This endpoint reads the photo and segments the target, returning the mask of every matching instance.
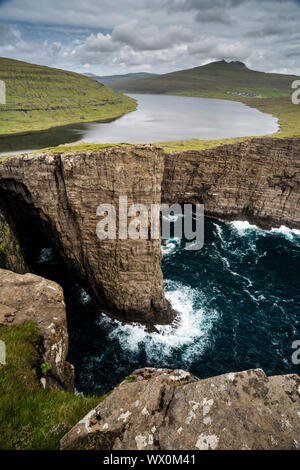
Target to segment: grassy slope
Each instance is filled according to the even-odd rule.
[[[228,63],[224,61],[219,61],[191,69],[165,74],[160,76],[125,82],[123,82],[123,89],[127,91],[146,93],[173,93],[180,94],[192,91],[209,97],[212,94],[222,96],[228,92],[240,92],[253,93],[265,97],[291,96],[291,82],[300,78],[295,76],[260,72],[251,70],[237,62],[232,63]]]
[[[145,93],[157,93],[212,98],[228,99],[242,102],[263,112],[271,114],[279,118],[280,131],[272,137],[288,137],[300,135],[300,105],[294,105],[291,101],[291,83],[300,78],[296,76],[266,73],[254,71],[238,63],[228,63],[220,61],[195,68],[144,79],[123,82],[121,89],[128,92]],[[166,151],[182,150],[196,148],[202,148],[222,143],[235,141],[241,139],[226,139],[222,141],[208,141],[194,139],[186,141],[162,143]],[[256,96],[237,95],[236,92],[255,94]]]
[[[59,439],[105,397],[83,397],[79,395],[73,395],[67,392],[61,391],[44,390],[39,384],[38,377],[40,373],[40,355],[39,351],[40,345],[36,326],[31,322],[20,325],[0,327],[0,339],[6,343],[6,365],[0,365],[0,449],[59,449]]]
[[[123,95],[118,91],[110,89],[87,77],[79,74],[31,64],[10,59],[0,58],[0,79],[6,83],[6,105],[0,105],[0,135],[41,130],[51,127],[80,122],[113,119],[136,109],[135,101]]]
[[[130,73],[122,75],[100,76],[95,75],[91,74],[85,74],[88,76],[93,79],[98,81],[104,85],[107,86],[112,87],[110,88],[120,89],[121,86],[123,82],[127,82],[129,80],[133,80],[143,78],[147,78],[158,75],[144,72],[139,72],[141,73]]]

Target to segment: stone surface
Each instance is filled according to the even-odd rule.
[[[261,369],[226,374],[200,381],[185,371],[177,370],[145,368],[133,372],[138,377],[134,383],[123,382],[102,402],[66,434],[61,441],[61,449],[136,450],[195,450],[238,449],[242,450],[271,449],[300,449],[300,377],[295,375],[267,377]]]
[[[66,311],[63,292],[61,287],[57,284],[41,277],[36,276],[32,274],[20,275],[6,270],[0,269],[0,325],[6,325],[19,324],[28,321],[36,323],[42,342],[43,349],[41,361],[48,362],[51,368],[47,376],[41,379],[43,387],[58,388],[63,388],[69,391],[73,391],[74,387],[74,367],[66,361],[68,349],[68,336],[66,318]]]

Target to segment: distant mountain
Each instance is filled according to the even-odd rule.
[[[147,78],[158,76],[155,74],[143,72],[139,72],[141,73],[130,73],[122,75],[100,76],[95,75],[90,73],[86,73],[85,75],[103,84],[112,88],[120,89],[122,86],[123,82],[128,82],[132,80]]]
[[[228,62],[223,60],[190,69],[145,78],[126,80],[124,79],[120,82],[115,83],[114,88],[127,92],[144,93],[177,94],[196,96],[205,96],[234,98],[239,96],[252,97],[274,97],[287,96],[291,94],[291,85],[292,81],[300,78],[296,76],[261,72],[249,69],[244,63],[237,61]]]

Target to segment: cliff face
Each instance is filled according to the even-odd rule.
[[[28,270],[24,256],[20,242],[15,232],[14,224],[11,218],[7,218],[7,216],[0,208],[0,267],[22,274],[28,271]]]
[[[114,147],[93,152],[89,151],[75,154],[35,154],[9,158],[0,167],[0,195],[15,222],[18,235],[22,240],[41,235],[52,245],[67,265],[96,297],[104,311],[119,319],[153,324],[170,322],[174,316],[164,296],[160,240],[117,240],[100,241],[96,235],[96,227],[100,219],[96,215],[97,206],[107,202],[118,208],[119,196],[128,196],[128,206],[133,203],[143,203],[149,211],[151,204],[163,202],[171,203],[196,202],[204,203],[206,215],[226,220],[245,219],[267,228],[284,224],[294,228],[300,228],[300,138],[286,139],[270,139],[264,138],[205,150],[166,155],[160,150],[150,146],[142,147]]]
[[[205,207],[205,215],[225,220],[247,220],[267,229],[277,226],[284,225],[294,228],[300,228],[300,138],[282,139],[259,138],[239,143],[198,151],[189,151],[182,153],[165,155],[165,168],[162,189],[162,198],[164,202],[172,203],[177,202],[186,202],[203,203]]]
[[[61,449],[134,450],[235,450],[300,449],[300,432],[299,417],[300,395],[299,391],[300,380],[297,375],[267,377],[261,369],[226,374],[201,381],[182,370],[159,369],[146,368],[135,371],[136,380],[133,384],[125,381],[113,390],[111,394],[66,434],[61,441]]]
[[[46,362],[52,367],[46,376],[41,378],[41,382],[44,388],[65,389],[72,392],[74,388],[74,367],[66,361],[68,349],[68,337],[64,296],[62,288],[56,283],[32,274],[20,275],[6,270],[0,269],[0,325],[9,325],[20,324],[26,322],[32,322],[36,323],[42,341],[41,364]]]
[[[142,203],[150,210],[151,204],[160,203],[164,163],[163,153],[158,150],[134,147],[120,148],[113,147],[92,153],[58,155],[54,154],[21,156],[8,159],[0,168],[0,186],[1,196],[11,213],[15,215],[20,236],[35,237],[37,230],[54,247],[66,264],[96,297],[104,310],[115,317],[128,321],[139,321],[147,324],[168,323],[173,319],[173,313],[164,295],[161,267],[161,240],[108,240],[100,241],[96,234],[96,228],[100,218],[95,215],[99,204],[110,203],[116,208],[118,217],[119,196],[128,196],[128,207],[133,203]]]

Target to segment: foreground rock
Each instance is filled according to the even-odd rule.
[[[18,324],[29,321],[36,323],[42,342],[43,349],[41,362],[48,362],[51,368],[47,375],[40,380],[44,387],[57,388],[63,388],[69,391],[73,391],[74,387],[74,367],[66,361],[68,347],[68,336],[66,320],[66,312],[63,291],[61,287],[56,283],[31,274],[19,275],[6,270],[0,269],[0,325],[9,325]]]
[[[261,369],[251,370],[200,380],[181,370],[157,369],[146,368],[133,372],[137,377],[134,383],[123,382],[102,402],[64,436],[61,441],[61,449],[137,450],[170,450],[261,449],[300,449],[300,377],[295,375],[267,377]]]

